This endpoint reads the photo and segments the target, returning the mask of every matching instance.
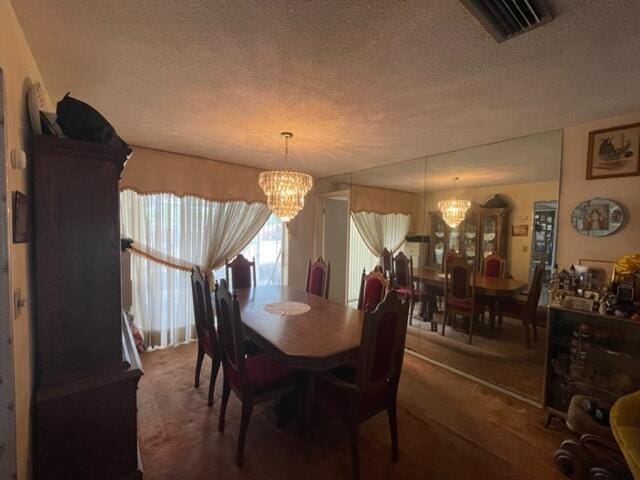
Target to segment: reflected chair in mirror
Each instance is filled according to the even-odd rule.
[[[225,261],[225,268],[226,278],[228,283],[232,289],[241,289],[250,288],[257,285],[256,279],[255,262],[255,258],[251,261],[245,258],[242,254],[238,254],[232,262]]]
[[[199,388],[201,369],[205,355],[211,358],[212,364],[211,374],[209,383],[208,404],[210,408],[213,404],[213,396],[216,378],[219,370],[221,361],[218,338],[214,324],[213,308],[211,302],[211,294],[207,278],[202,273],[198,266],[194,266],[191,275],[191,279],[195,320],[195,325],[198,343],[194,387]]]
[[[326,298],[328,298],[330,277],[330,263],[324,261],[320,255],[313,263],[310,259],[309,263],[308,263],[305,292]]]
[[[486,276],[500,278],[504,278],[505,270],[505,260],[496,254],[491,254],[483,259],[481,270],[481,274]]]
[[[420,289],[415,288],[413,274],[413,261],[412,257],[407,257],[403,252],[399,252],[393,259],[393,280],[390,286],[400,295],[406,297],[410,304],[409,311],[409,325],[412,325],[415,303],[421,301]]]
[[[448,256],[445,267],[444,298],[444,314],[442,330],[442,335],[444,336],[447,323],[449,320],[453,326],[458,315],[464,319],[468,319],[468,343],[472,344],[474,326],[480,315],[483,311],[484,306],[476,301],[475,268],[473,264],[470,265],[464,257],[458,256]]]
[[[390,290],[383,300],[373,312],[365,312],[356,369],[339,369],[315,377],[315,397],[321,408],[341,419],[349,429],[353,467],[352,474],[354,479],[360,478],[359,447],[358,429],[359,424],[379,413],[387,411],[391,437],[391,456],[393,463],[398,461],[398,444],[396,410],[396,400],[403,359],[407,327],[408,302]]]
[[[390,252],[385,246],[381,255],[379,261],[381,267],[386,278],[392,281],[393,279],[393,256],[391,250]]]
[[[544,262],[539,262],[535,268],[528,293],[518,295],[510,299],[501,300],[497,302],[497,309],[492,312],[492,317],[497,316],[499,329],[503,322],[503,315],[521,320],[523,324],[525,343],[526,348],[531,348],[531,327],[533,331],[534,342],[538,340],[537,329],[537,309],[541,293],[544,274]]]
[[[216,287],[216,302],[224,376],[223,393],[221,403],[218,430],[224,433],[226,409],[231,391],[235,393],[241,403],[241,416],[236,455],[236,466],[242,466],[244,458],[244,445],[251,416],[255,405],[288,395],[296,390],[296,379],[292,371],[272,357],[265,353],[247,357],[245,350],[245,342],[240,314],[240,307],[236,294],[232,299],[225,280],[221,280]]]
[[[363,269],[357,309],[363,311],[373,311],[383,299],[386,293],[387,286],[387,282],[381,269],[376,268],[368,274],[367,274],[365,269]]]

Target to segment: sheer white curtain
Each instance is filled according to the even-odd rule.
[[[411,215],[398,213],[388,214],[380,214],[372,212],[351,212],[351,223],[350,236],[348,302],[357,302],[359,293],[362,270],[370,271],[378,264],[382,252],[385,247],[395,253],[405,244],[405,238],[410,229],[411,221]]]
[[[193,310],[189,273],[192,265],[199,265],[203,270],[212,271],[223,265],[226,258],[232,257],[242,250],[260,230],[271,215],[267,205],[256,203],[250,204],[241,201],[217,202],[191,196],[179,196],[163,193],[143,195],[131,190],[121,192],[121,213],[122,235],[133,239],[131,274],[133,285],[133,312],[146,337],[148,347],[161,347],[194,339],[193,324]]]
[[[399,213],[383,214],[372,212],[361,211],[351,213],[353,221],[364,242],[372,253],[377,257],[380,257],[385,247],[394,253],[404,244],[406,236],[410,229],[411,221],[411,216],[406,214]]]

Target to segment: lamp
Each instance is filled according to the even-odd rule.
[[[439,201],[437,205],[438,209],[442,212],[442,218],[449,227],[454,228],[458,226],[464,219],[467,211],[471,207],[471,202],[468,200],[460,200],[453,198],[448,200]],[[457,181],[460,177],[453,177],[454,185],[454,190]]]
[[[281,136],[285,141],[285,153],[284,170],[265,171],[259,175],[259,185],[267,197],[267,203],[272,212],[280,218],[282,222],[288,222],[296,216],[299,211],[303,208],[305,196],[313,186],[313,180],[311,176],[302,172],[290,171],[286,170],[288,157],[288,142],[294,135],[289,132],[282,132]]]

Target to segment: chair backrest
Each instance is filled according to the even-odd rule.
[[[394,287],[411,288],[413,284],[413,264],[412,257],[407,257],[403,252],[399,252],[394,258]]]
[[[445,283],[444,292],[445,298],[452,297],[458,300],[465,300],[475,298],[475,276],[473,266],[468,263],[464,257],[456,255],[457,256],[448,256],[445,266]]]
[[[231,296],[226,280],[222,279],[216,286],[215,293],[218,318],[218,329],[220,336],[220,349],[222,353],[222,361],[226,376],[231,369],[235,372],[241,385],[248,385],[248,380],[245,365],[245,356],[244,339],[240,314],[240,306],[236,295]]]
[[[213,351],[211,353],[217,354],[218,346],[218,340],[215,329],[213,309],[211,302],[211,295],[208,280],[197,265],[192,268],[191,279],[193,302],[196,331],[199,342],[210,346]]]
[[[484,258],[482,265],[482,274],[486,276],[504,278],[505,262],[499,255],[495,254],[491,254]]]
[[[240,289],[249,288],[256,285],[255,260],[251,261],[245,258],[242,254],[238,254],[232,262],[225,261],[225,267],[226,277],[228,285],[235,290]]]
[[[406,336],[409,302],[391,289],[376,309],[371,312],[365,311],[358,358],[358,363],[356,375],[356,384],[362,391],[369,385],[389,381],[395,390],[401,374]]]
[[[362,311],[364,310],[369,311],[374,310],[383,299],[386,292],[387,282],[382,271],[376,267],[373,271],[366,275],[366,269],[363,269],[359,296],[357,309]]]
[[[545,269],[545,265],[543,261],[540,261],[536,266],[534,273],[532,277],[531,286],[529,290],[529,294],[527,300],[528,306],[537,308],[538,303],[540,298],[544,276]]]
[[[382,253],[380,257],[380,265],[382,266],[383,272],[387,277],[387,278],[391,278],[393,274],[393,256],[391,251],[384,247]]]
[[[330,264],[324,261],[322,257],[320,256],[313,262],[309,260],[307,272],[306,286],[305,291],[312,294],[327,298],[329,293],[330,271]]]

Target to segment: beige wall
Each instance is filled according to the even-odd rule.
[[[559,240],[557,254],[559,267],[566,267],[582,258],[604,260],[615,260],[624,254],[640,252],[640,176],[595,180],[585,180],[589,131],[632,123],[640,122],[640,112],[616,117],[612,117],[564,129],[562,174],[559,213]],[[570,222],[570,215],[575,206],[583,201],[597,196],[611,199],[620,203],[626,207],[628,222],[619,232],[607,237],[586,237],[576,232]]]
[[[39,71],[16,18],[9,0],[0,0],[0,66],[3,70],[6,94],[6,159],[8,163],[11,149],[26,149],[26,144],[30,130],[26,110],[26,92],[31,81],[42,81]],[[13,321],[13,339],[15,374],[15,395],[17,462],[17,475],[20,480],[31,477],[29,464],[31,436],[30,415],[32,400],[32,364],[30,295],[27,295],[27,306],[18,318]],[[10,267],[11,289],[20,288],[24,293],[30,290],[28,244],[10,244]],[[22,170],[13,170],[7,165],[8,191],[18,190],[27,192],[27,172]]]
[[[481,204],[492,195],[500,193],[509,203],[511,208],[510,212],[507,237],[508,241],[507,266],[508,270],[515,279],[528,280],[528,267],[529,269],[532,228],[532,219],[533,205],[535,201],[558,200],[558,181],[534,183],[507,185],[429,192],[425,195],[427,211],[436,211],[438,201],[450,198],[453,194],[457,198],[468,199],[477,204]],[[529,224],[529,235],[525,237],[511,237],[511,228],[512,224]],[[427,225],[427,233],[430,229],[430,225]]]

